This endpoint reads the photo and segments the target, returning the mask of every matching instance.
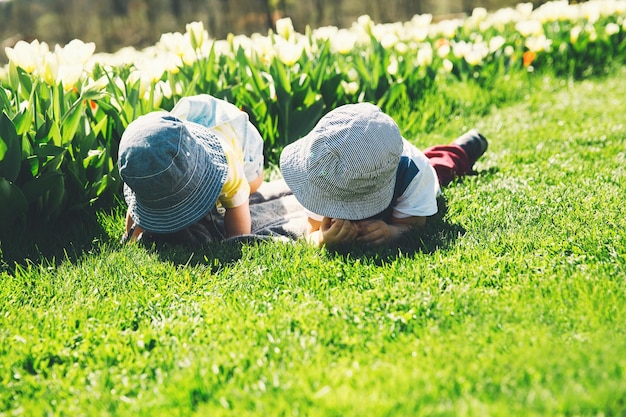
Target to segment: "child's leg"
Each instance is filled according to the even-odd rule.
[[[429,148],[424,151],[425,156],[428,157],[431,164],[437,173],[440,185],[445,187],[456,178],[461,177],[471,172],[472,164],[465,151],[458,145],[450,144],[452,145],[439,145]]]
[[[451,145],[439,145],[427,149],[424,153],[429,159],[431,164],[434,168],[438,175],[440,185],[445,186],[455,179],[461,177],[470,173],[476,160],[482,156],[487,149],[488,143],[484,136],[474,129],[455,139]]]

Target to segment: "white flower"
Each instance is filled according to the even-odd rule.
[[[151,87],[153,88],[153,99],[152,104],[153,108],[159,108],[161,105],[162,100],[164,95],[163,94],[162,90],[155,85],[155,86]],[[143,98],[147,101],[150,99],[150,90],[146,91]]]
[[[162,77],[166,70],[165,65],[165,61],[157,57],[152,58],[148,57],[144,57],[136,61],[135,66],[139,72],[142,83],[142,85],[146,86],[158,82]]]
[[[597,39],[597,32],[594,26],[590,24],[585,27],[586,32],[588,33],[589,39],[591,42],[595,42]]]
[[[30,43],[20,40],[16,44],[13,48],[5,47],[5,52],[10,62],[11,62],[18,67],[22,68],[26,73],[33,73],[39,66],[43,57],[49,50],[47,43],[35,40]]]
[[[412,40],[417,42],[421,42],[425,41],[429,34],[429,27],[408,26],[404,32],[407,39]]]
[[[517,4],[515,8],[516,10],[522,17],[527,19],[532,14],[533,8],[533,4],[529,2],[530,3],[521,3]]]
[[[418,50],[416,62],[418,66],[428,66],[432,64],[433,58],[433,52],[432,48],[430,44],[425,44]]]
[[[500,36],[496,36],[489,40],[489,52],[493,53],[500,49],[505,43],[505,41],[504,37]]]
[[[568,0],[554,0],[543,4],[533,11],[532,16],[542,22],[551,22],[561,20],[576,20],[578,13],[576,7],[568,5]]]
[[[620,29],[619,25],[611,22],[606,25],[605,30],[606,34],[610,36],[615,34],[619,33]]]
[[[479,50],[471,49],[465,53],[464,58],[468,64],[474,66],[482,64],[482,55]]]
[[[58,55],[52,52],[48,52],[44,54],[42,62],[37,70],[38,75],[43,79],[45,83],[51,86],[55,86],[57,84],[57,80],[59,71]]]
[[[342,79],[341,84],[341,85],[343,89],[346,94],[353,95],[357,93],[359,88],[359,84],[358,83],[353,81],[351,82],[347,82],[343,80]]]
[[[488,17],[488,21],[492,27],[496,28],[499,32],[503,32],[505,30],[505,26],[509,23],[519,21],[520,19],[519,13],[511,7],[508,7],[497,10]],[[487,27],[487,25],[481,25],[481,29],[485,30]]]
[[[407,53],[409,49],[409,48],[406,43],[402,42],[398,42],[395,46],[395,50],[398,54],[403,55]]]
[[[86,43],[75,38],[63,47],[55,44],[55,53],[57,56],[60,64],[85,65],[92,56],[95,51],[95,42]]]
[[[489,53],[489,48],[485,42],[468,43],[464,41],[457,42],[452,42],[452,49],[453,55],[457,58],[463,58],[471,65],[478,65],[482,64],[483,60]]]
[[[417,28],[424,28],[428,29],[431,23],[433,18],[432,14],[423,14],[421,15],[414,15],[412,19],[411,18],[411,23]]]
[[[448,59],[444,59],[442,65],[445,71],[449,73],[452,71],[454,66],[452,62]]]
[[[533,36],[537,36],[543,33],[543,26],[540,20],[525,20],[519,22],[515,25],[515,29],[524,37]]]
[[[600,17],[602,13],[602,9],[601,2],[597,1],[591,1],[580,5],[580,11],[581,17],[585,18],[588,22],[592,24],[596,22]]]
[[[385,33],[380,40],[380,42],[384,49],[388,50],[394,47],[394,46],[398,41],[398,37],[393,33]]]
[[[570,31],[570,43],[575,44],[576,44],[579,38],[582,28],[579,26],[574,26]]]
[[[370,33],[372,32],[372,28],[374,24],[370,16],[368,15],[363,15],[359,16],[356,23],[365,33]]]
[[[278,35],[287,40],[290,40],[294,34],[295,30],[291,18],[287,17],[276,20],[276,26],[276,31]]]
[[[354,48],[357,41],[357,35],[353,32],[347,29],[340,29],[332,39],[331,37],[331,50],[344,55],[350,53]]]
[[[254,51],[256,55],[255,59],[260,60],[261,63],[266,64],[272,61],[273,58],[277,56],[277,50],[278,44],[276,45],[272,42],[272,37],[262,35],[257,33],[252,35],[249,39],[250,41],[247,46],[243,46],[243,51]],[[282,38],[276,38],[277,43],[280,41],[287,43],[287,41]]]
[[[312,37],[314,41],[325,41],[331,39],[336,35],[339,30],[336,26],[323,26],[313,30]]]
[[[537,53],[538,52],[549,51],[552,43],[552,40],[547,39],[545,35],[541,35],[539,36],[535,36],[527,38],[525,42],[525,46],[529,51]]]
[[[208,34],[204,28],[203,22],[199,21],[195,21],[186,25],[186,35],[190,38],[191,47],[195,50],[201,49],[205,41],[208,40]]]
[[[351,81],[355,81],[359,79],[359,74],[357,70],[353,67],[351,67],[348,71],[346,75],[347,75],[347,79]]]
[[[459,59],[465,56],[465,55],[471,48],[471,47],[467,42],[463,41],[458,41],[460,42],[453,42],[452,45],[452,51],[454,56]]]
[[[78,65],[69,65],[65,64],[60,66],[59,66],[57,79],[62,83],[64,90],[68,91],[72,89],[80,80],[83,74],[83,70],[82,66]]]
[[[162,34],[159,41],[157,42],[156,47],[157,49],[173,53],[182,59],[187,60],[189,56],[195,55],[195,52],[191,45],[190,41],[182,34],[178,32],[172,33],[166,33]]]
[[[471,15],[472,19],[476,20],[477,21],[481,21],[487,18],[488,14],[486,8],[482,7],[477,7],[475,8],[474,8]]]
[[[437,26],[438,31],[445,37],[450,38],[454,37],[460,25],[460,21],[457,19],[453,19],[449,20],[442,20]]]
[[[277,58],[284,64],[288,66],[293,66],[301,57],[304,49],[302,44],[298,44],[284,40],[278,38],[276,44]]]
[[[437,49],[437,55],[441,58],[448,56],[451,50],[450,44],[448,43],[442,43]]]
[[[396,75],[398,71],[398,63],[396,59],[392,59],[390,63],[387,68],[387,72],[391,75]]]

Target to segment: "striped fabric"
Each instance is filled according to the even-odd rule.
[[[396,123],[376,106],[368,103],[360,103],[340,106],[324,116],[307,136],[285,147],[281,156],[280,165],[285,180],[300,203],[309,211],[328,217],[355,220],[365,219],[383,211],[389,206],[393,196],[398,165],[403,147],[402,138]]]

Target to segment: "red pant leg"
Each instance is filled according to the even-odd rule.
[[[425,156],[428,157],[431,164],[437,173],[440,185],[444,187],[455,179],[463,176],[471,172],[472,164],[464,150],[459,145],[439,145],[426,149],[424,152]]]

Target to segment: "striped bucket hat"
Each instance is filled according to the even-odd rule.
[[[280,158],[280,167],[284,178],[298,200],[305,208],[316,214],[328,217],[352,220],[361,220],[378,214],[388,208],[393,196],[397,169],[403,147],[402,137],[396,123],[376,106],[368,103],[342,105],[324,116],[309,134],[284,148]]]
[[[226,158],[218,138],[208,129],[201,125],[181,120],[166,112],[154,112],[140,117],[129,125],[122,136],[119,149],[118,169],[124,182],[124,195],[131,216],[137,225],[148,231],[155,233],[170,233],[178,231],[197,222],[213,208],[224,185],[228,171]]]

